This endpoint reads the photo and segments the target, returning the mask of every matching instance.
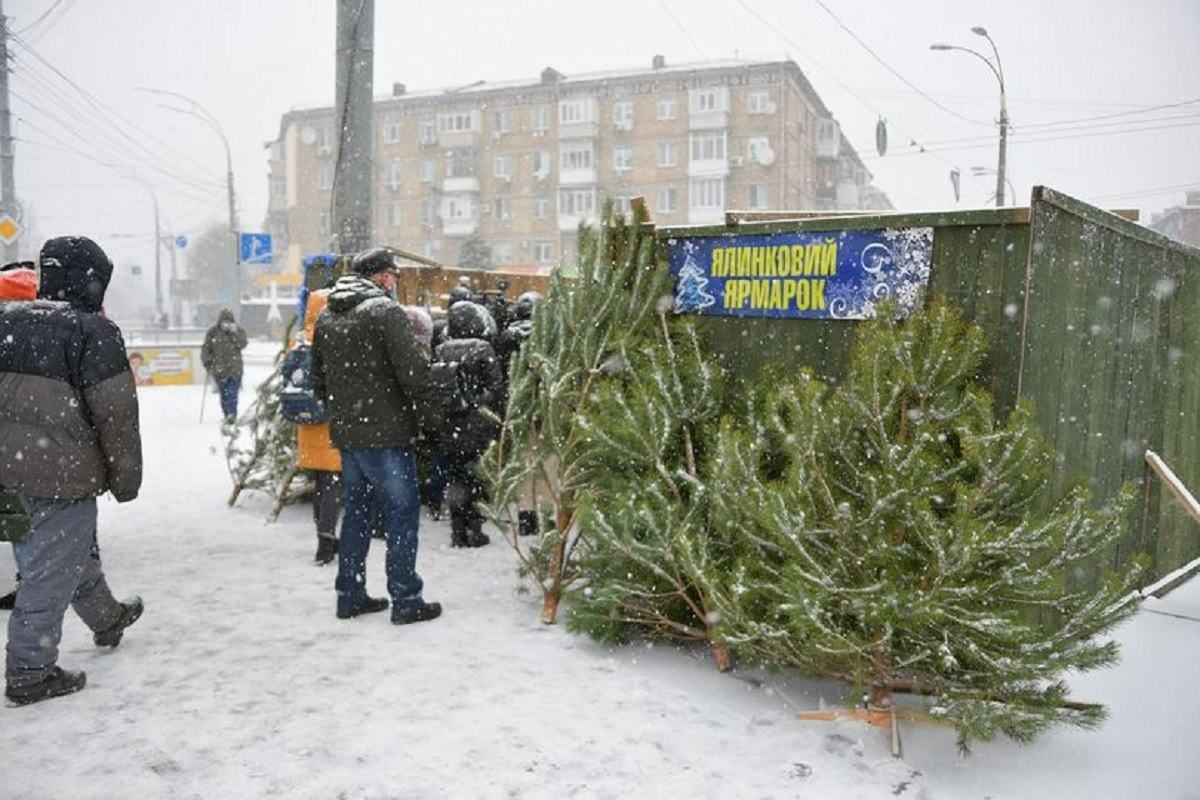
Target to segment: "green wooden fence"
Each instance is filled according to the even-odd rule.
[[[927,213],[902,213],[745,222],[732,226],[659,228],[659,240],[728,234],[918,227],[934,227],[931,286],[988,333],[989,354],[981,379],[994,395],[1001,415],[1010,411],[1019,395],[1034,401],[1040,426],[1062,459],[1054,490],[1082,477],[1090,483],[1099,502],[1113,495],[1123,483],[1144,481],[1144,450],[1156,450],[1193,490],[1200,482],[1200,252],[1120,218],[1044,187],[1036,187],[1029,208]],[[735,374],[752,374],[767,366],[809,368],[830,381],[841,378],[855,322],[701,317],[698,322],[706,343]],[[1120,568],[1138,551],[1150,554],[1156,578],[1200,556],[1200,529],[1154,481],[1140,495],[1137,519],[1107,563]]]

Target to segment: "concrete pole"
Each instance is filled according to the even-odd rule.
[[[373,233],[372,216],[374,131],[373,124],[373,50],[374,0],[338,0],[337,15],[335,120],[337,143],[334,159],[332,231],[336,253],[353,253],[371,246]]]
[[[15,219],[18,217],[14,177],[14,147],[11,132],[11,118],[9,100],[9,85],[8,18],[4,15],[2,0],[0,0],[0,213],[7,213]],[[18,241],[4,246],[4,259],[6,263],[18,260]]]

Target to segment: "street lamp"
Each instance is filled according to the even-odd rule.
[[[994,61],[973,49],[961,46],[939,43],[931,44],[929,49],[940,51],[959,50],[970,54],[982,60],[993,73],[998,81],[1000,90],[1000,112],[999,123],[1000,131],[996,197],[996,206],[1003,206],[1005,197],[1006,149],[1008,122],[1006,99],[1006,90],[1001,61],[995,44],[985,28],[977,26],[970,28],[972,32],[987,39],[993,52]]]
[[[188,103],[189,107],[185,109],[164,105],[166,109],[198,118],[205,123],[217,133],[221,140],[225,150],[227,165],[227,188],[229,227],[235,259],[235,312],[240,318],[241,292],[241,270],[238,264],[237,217],[231,151],[228,140],[222,128],[213,115],[203,105],[191,98],[178,92],[144,87],[140,87],[139,91],[172,97]]]
[[[154,212],[155,240],[155,321],[156,325],[163,312],[163,298],[161,282],[161,234],[159,206],[156,194],[151,184],[143,179],[135,175],[128,175],[131,179],[141,184],[148,192],[152,200]]]
[[[972,166],[971,171],[974,176],[979,177],[986,175],[994,175],[999,174],[997,170],[991,168],[980,166]],[[1008,188],[1010,195],[1015,203],[1017,199],[1017,194],[1013,182],[1005,175],[1005,182]]]

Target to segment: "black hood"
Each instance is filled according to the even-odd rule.
[[[90,312],[97,312],[102,308],[106,289],[113,273],[113,265],[102,249],[93,241],[88,238],[79,236],[53,237],[43,245],[39,259],[41,272],[38,297],[44,299],[66,301],[75,309]]]
[[[349,311],[368,299],[388,296],[384,289],[373,281],[359,275],[347,275],[338,279],[330,292],[327,306],[330,311],[337,313],[343,313]]]
[[[490,340],[496,331],[496,325],[490,313],[481,305],[468,301],[460,301],[451,306],[447,314],[447,330],[448,338],[455,339],[481,339]]]

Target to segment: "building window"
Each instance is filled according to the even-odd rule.
[[[385,117],[383,129],[383,138],[385,143],[393,144],[399,141],[400,137],[400,124],[399,119],[390,115]]]
[[[478,156],[476,150],[472,148],[456,148],[447,151],[446,178],[464,177],[476,177]]]
[[[594,168],[594,147],[591,141],[569,142],[563,143],[560,147],[560,171],[590,169]]]
[[[492,245],[492,255],[494,263],[501,265],[508,265],[513,263],[513,248],[511,242],[497,242]]]
[[[623,216],[630,216],[632,208],[631,198],[627,196],[615,196],[613,199],[613,208],[615,212]]]
[[[693,209],[724,209],[725,184],[723,178],[713,179],[694,179],[689,182],[689,207]]]
[[[392,198],[386,202],[385,209],[385,225],[389,227],[399,227],[401,224],[401,204],[399,200]]]
[[[546,150],[539,150],[534,152],[534,178],[538,180],[544,179],[549,175],[551,168],[551,161],[550,152]]]
[[[318,135],[317,142],[317,151],[318,155],[326,156],[331,155],[333,142],[331,125],[326,124],[318,126],[317,131]]]
[[[657,195],[657,211],[663,213],[669,213],[677,210],[677,188],[673,187],[659,187]]]
[[[658,155],[657,162],[657,167],[674,167],[676,164],[676,153],[674,143],[667,141],[661,141],[657,143],[657,151]]]
[[[455,195],[446,195],[443,200],[443,218],[449,220],[466,220],[474,218],[476,205],[474,201],[467,197]]]
[[[769,201],[768,188],[767,184],[752,184],[748,186],[748,203],[747,207],[750,209],[765,209],[769,207]]]
[[[436,161],[433,159],[423,159],[421,165],[421,181],[428,183],[436,180]]]
[[[590,187],[585,189],[560,189],[559,193],[558,214],[565,216],[582,216],[595,214],[596,191]]]
[[[612,108],[614,128],[618,130],[632,130],[634,117],[634,103],[630,100],[625,100],[614,103]]]
[[[536,263],[544,264],[552,262],[552,246],[551,242],[543,240],[533,241],[533,257]]]
[[[401,161],[397,160],[393,160],[388,163],[385,178],[388,188],[394,191],[398,189],[401,183],[402,167]]]
[[[565,124],[588,123],[596,121],[596,98],[576,98],[559,100],[559,124]]]
[[[689,92],[689,110],[691,114],[721,111],[726,111],[728,107],[728,93],[726,87],[714,87],[703,89],[694,89]]]
[[[285,177],[276,176],[272,176],[270,180],[270,191],[272,199],[277,200],[284,200],[286,197],[286,190],[287,186]]]
[[[769,114],[774,112],[776,107],[772,104],[769,91],[752,91],[747,96],[747,111],[751,114]]]
[[[512,157],[508,155],[501,155],[495,157],[493,161],[493,176],[499,179],[506,180],[511,180],[512,176]]]
[[[531,131],[545,133],[549,128],[549,108],[544,105],[534,106],[531,112]]]
[[[677,118],[677,101],[673,98],[666,98],[657,100],[657,120],[672,120]]]
[[[439,133],[469,132],[478,130],[477,117],[477,112],[470,111],[441,113],[437,115],[437,129]]]
[[[439,259],[440,253],[440,243],[436,241],[426,241],[423,245],[423,255],[427,258],[435,261]]]
[[[422,223],[426,225],[432,225],[435,221],[437,214],[437,197],[431,194],[423,198],[422,209]]]
[[[726,133],[722,131],[691,133],[690,138],[690,145],[691,161],[701,161],[726,160]]]
[[[549,214],[549,201],[547,197],[543,196],[538,196],[534,198],[534,215],[535,219],[542,220],[546,219]]]
[[[428,119],[419,121],[419,145],[431,145],[436,143],[436,132],[435,121]]]
[[[614,148],[614,169],[618,172],[629,171],[633,166],[633,148],[629,145],[619,145]]]
[[[511,215],[511,197],[500,195],[502,196],[495,196],[493,200],[493,212],[495,219],[501,221],[510,219]]]
[[[331,233],[329,212],[324,211],[319,212],[318,227],[318,235],[323,239],[329,237]]]
[[[322,164],[319,168],[318,172],[319,188],[324,191],[331,190],[333,183],[333,177],[334,171],[332,166],[328,164]]]
[[[508,133],[511,129],[511,112],[507,109],[495,111],[493,115],[493,132],[498,133]]]
[[[747,157],[754,162],[766,165],[770,163],[773,159],[768,137],[764,136],[750,137],[747,141]]]

